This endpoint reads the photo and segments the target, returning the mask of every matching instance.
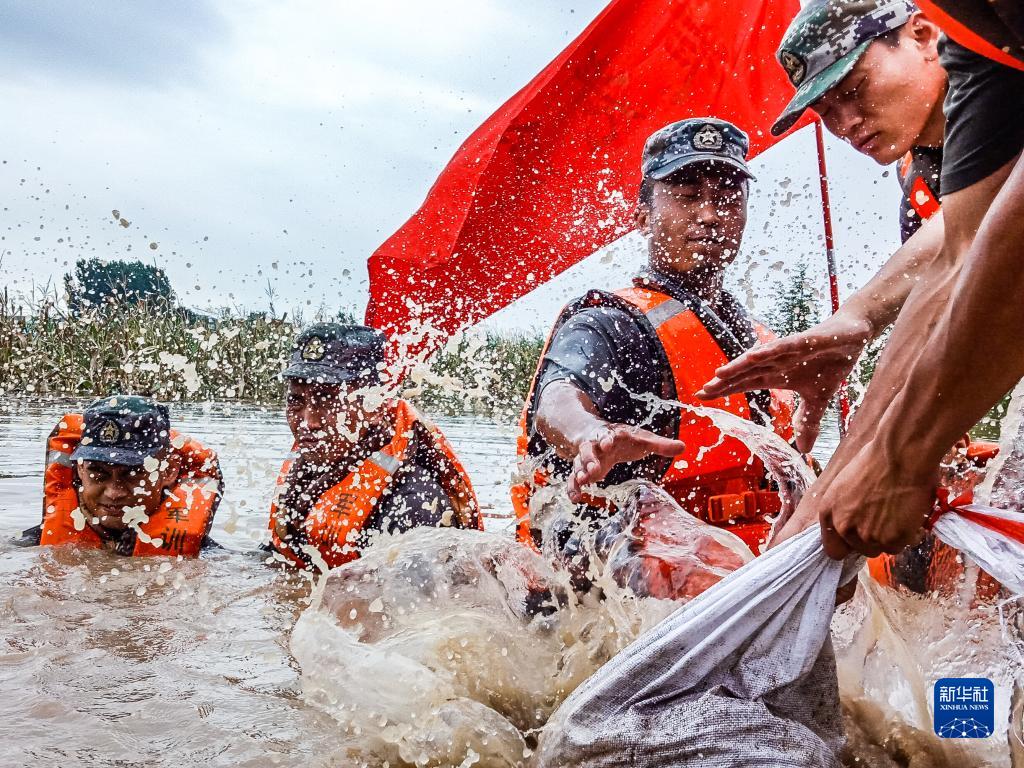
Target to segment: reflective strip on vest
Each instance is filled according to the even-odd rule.
[[[646,318],[656,330],[679,315],[690,310],[685,304],[673,298],[671,298],[644,313]],[[751,398],[748,403],[750,409],[760,415],[763,424],[772,424],[772,417]]]
[[[645,313],[645,316],[654,327],[658,328],[662,325],[681,313],[688,311],[688,308],[682,303],[675,299],[670,299],[655,307]]]
[[[397,458],[380,451],[376,451],[367,460],[371,461],[377,465],[382,469],[389,474],[395,474],[401,463]]]
[[[73,466],[70,453],[56,450],[51,450],[48,454],[48,464],[57,464],[69,468]]]

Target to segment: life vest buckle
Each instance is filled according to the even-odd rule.
[[[722,524],[737,520],[754,520],[778,514],[782,507],[781,499],[777,493],[768,491],[746,491],[741,493],[723,494],[710,497],[708,501],[708,521],[714,524]]]
[[[748,519],[757,516],[757,493],[748,491],[743,493],[735,494],[722,494],[710,497],[708,501],[708,521],[714,524],[723,524],[738,519]]]

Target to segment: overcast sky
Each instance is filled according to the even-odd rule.
[[[136,258],[162,265],[185,304],[266,309],[268,280],[278,311],[297,307],[362,310],[366,300],[366,257],[416,209],[438,173],[467,135],[563,48],[601,10],[602,0],[383,0],[278,0],[136,0],[132,3],[7,0],[0,6],[0,200],[2,211],[0,281],[17,293],[52,284],[80,257]],[[748,234],[730,282],[754,309],[763,313],[769,288],[798,257],[810,260],[824,289],[824,260],[812,131],[806,130],[756,159]],[[838,252],[844,293],[864,282],[898,243],[898,186],[891,174],[837,142],[829,141]],[[565,299],[591,286],[618,287],[642,258],[642,244],[635,234],[583,263],[488,321],[501,328],[545,328]]]

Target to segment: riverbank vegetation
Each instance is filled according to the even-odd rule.
[[[64,278],[64,295],[59,298],[53,290],[17,299],[5,289],[0,295],[0,395],[37,397],[44,396],[92,397],[114,392],[144,393],[165,401],[235,401],[275,405],[282,401],[284,386],[280,377],[297,334],[305,323],[326,320],[356,322],[350,314],[319,312],[308,318],[294,315],[224,309],[212,314],[179,306],[162,269],[137,262],[80,261]],[[544,342],[540,335],[469,332],[456,337],[428,361],[414,369],[406,379],[405,394],[428,410],[449,414],[478,413],[510,421],[520,415]],[[807,266],[799,262],[774,288],[767,322],[780,334],[800,332],[821,318],[820,301],[808,277]],[[850,394],[854,403],[862,396],[885,342],[884,337],[871,345],[853,374]],[[987,435],[1005,412],[1005,400],[985,420]]]
[[[0,390],[10,394],[87,396],[118,392],[145,393],[166,401],[222,399],[262,402],[280,400],[283,385],[275,378],[290,350],[295,331],[292,321],[260,315],[234,316],[226,311],[215,317],[180,311],[161,302],[151,301],[83,307],[76,311],[66,310],[51,296],[45,296],[31,305],[15,301],[4,292],[0,306]]]
[[[511,422],[519,417],[537,366],[544,341],[540,335],[471,333],[456,337],[434,356],[428,365],[412,372],[410,382],[412,398],[427,408],[453,415],[466,412],[481,413]]]
[[[269,404],[282,402],[284,386],[278,374],[285,366],[295,337],[305,323],[326,320],[354,321],[351,316],[317,314],[310,318],[223,310],[215,315],[181,308],[164,299],[150,297],[129,301],[61,302],[51,293],[16,301],[5,289],[0,295],[0,395],[92,397],[114,392],[144,393],[165,401],[239,401]],[[426,407],[448,413],[474,412],[510,419],[518,415],[539,356],[543,339],[492,334],[461,335],[409,376],[409,396]]]

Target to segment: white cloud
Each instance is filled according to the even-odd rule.
[[[286,4],[275,2],[248,5],[234,30],[234,42],[223,63],[239,94],[262,104],[295,108],[350,109],[381,102],[458,111],[492,105],[494,94],[456,92],[448,75],[463,66],[467,58],[480,52],[480,42],[501,35],[514,17],[508,8],[483,0],[470,4],[460,0],[436,0],[432,2],[326,3],[315,0],[301,0]],[[415,71],[416,62],[430,62],[430,69]]]
[[[0,122],[0,204],[3,208],[0,277],[15,290],[59,277],[77,257],[154,259],[167,269],[176,290],[194,304],[265,306],[266,280],[272,280],[280,306],[361,307],[366,298],[365,261],[374,248],[411,214],[458,145],[493,110],[546,64],[603,7],[603,0],[564,4],[546,0],[449,0],[378,3],[238,0],[211,8],[195,1],[141,70],[145,47],[133,43],[101,56],[93,44],[21,59],[0,84],[0,103],[12,118]],[[758,263],[803,255],[820,258],[815,195],[795,197],[787,208],[779,183],[789,175],[797,187],[814,183],[813,145],[798,137],[764,155],[745,251]],[[855,282],[863,282],[895,240],[896,185],[869,162],[832,143],[840,263]],[[497,323],[544,326],[565,297],[588,286],[623,279],[633,264],[624,254],[605,265],[593,258],[497,318]],[[68,22],[24,5],[16,26],[0,33],[21,41],[46,37],[45,25]],[[142,3],[117,28],[127,37],[147,26],[145,14],[164,12]],[[92,40],[88,25],[102,25],[102,12],[82,17],[79,40]],[[117,226],[109,212],[116,207],[133,223],[127,230]],[[753,270],[750,282],[763,288],[772,273]],[[42,29],[25,28],[35,18]]]

